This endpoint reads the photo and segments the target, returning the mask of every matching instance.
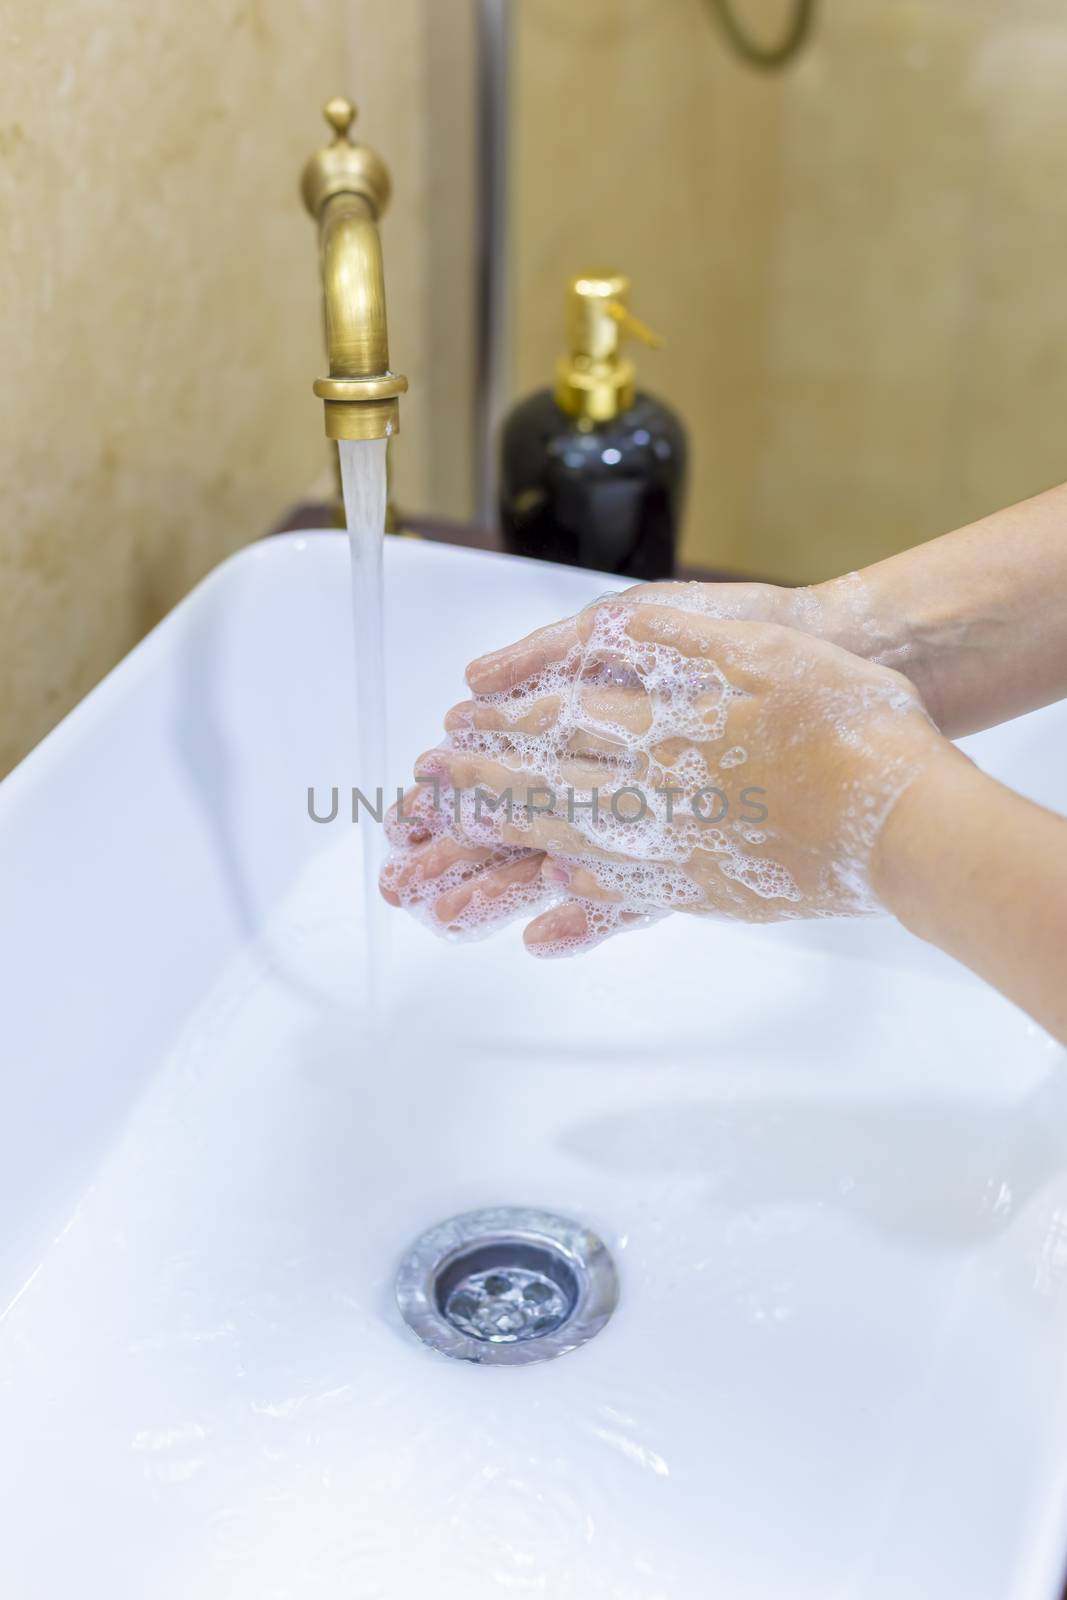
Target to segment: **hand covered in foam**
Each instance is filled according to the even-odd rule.
[[[420,786],[390,822],[391,856],[381,879],[386,899],[421,912],[440,932],[481,933],[518,914],[540,911],[525,932],[534,954],[569,954],[674,910],[756,921],[861,913],[876,909],[868,869],[882,826],[898,797],[942,744],[910,683],[899,675],[779,623],[718,617],[683,585],[633,589],[472,665],[467,676],[475,697],[448,712],[446,741],[416,763]]]

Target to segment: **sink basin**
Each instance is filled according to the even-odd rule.
[[[368,1025],[358,859],[367,824],[310,821],[306,792],[353,784],[354,697],[345,540],[325,533],[261,543],[218,568],[0,788],[0,963],[5,993],[0,1091],[0,1591],[22,1600],[45,1596],[464,1598],[542,1594],[557,1599],[1055,1600],[1067,1556],[1067,1075],[1063,1051],[1012,1006],[887,920],[748,928],[675,918],[572,962],[532,962],[515,927],[486,942],[453,948],[398,914],[386,916],[379,1002],[390,1018],[384,1038]],[[556,1362],[480,1367],[428,1351],[399,1318],[392,1283],[408,1242],[452,1214],[501,1205],[540,1206],[593,1227],[616,1260],[620,1304],[597,1338]],[[468,658],[603,594],[613,581],[590,574],[393,539],[387,553],[393,783],[436,734]],[[1067,706],[968,741],[987,769],[1052,806],[1067,798]]]

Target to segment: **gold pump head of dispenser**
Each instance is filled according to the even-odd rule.
[[[558,362],[555,399],[566,414],[598,422],[608,421],[633,404],[634,392],[634,364],[621,352],[621,340],[629,335],[654,348],[662,344],[662,339],[628,310],[629,279],[622,275],[585,273],[570,279],[567,301],[568,351]]]
[[[388,437],[399,430],[398,396],[407,390],[407,379],[390,371],[383,266],[378,222],[391,193],[388,169],[375,151],[350,141],[349,131],[357,113],[349,101],[335,97],[324,106],[324,115],[335,137],[309,160],[302,174],[301,191],[307,209],[318,224],[329,377],[317,379],[313,390],[324,402],[326,436],[336,439],[370,439]]]

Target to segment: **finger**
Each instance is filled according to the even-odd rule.
[[[487,752],[456,750],[441,745],[421,755],[415,765],[416,776],[431,781],[436,779],[459,791],[480,790],[495,796],[509,792],[513,795],[515,804],[525,803],[530,791],[547,788],[536,774],[526,772],[518,765],[510,766]]]
[[[576,754],[567,746],[553,759],[554,773],[551,779],[524,766],[521,739],[513,743],[506,740],[489,748],[462,750],[439,748],[420,757],[416,769],[425,780],[436,779],[443,791],[449,789],[460,805],[455,827],[481,840],[483,825],[488,827],[493,838],[500,833],[500,822],[517,820],[526,827],[538,816],[563,815],[569,805],[589,805],[576,796],[596,789],[603,807],[608,808],[615,787],[627,788],[647,774],[648,757],[606,740],[581,739],[576,742],[588,747]],[[455,831],[449,820],[437,826]],[[451,803],[443,799],[442,811]],[[535,759],[540,752],[529,752]]]
[[[767,619],[775,614],[773,591],[762,585],[637,585],[621,592],[618,598],[595,604],[576,616],[537,631],[501,650],[477,658],[467,669],[467,684],[477,694],[493,694],[508,691],[537,676],[548,667],[563,662],[577,644],[587,642],[596,627],[598,616],[606,606],[617,616],[620,605],[634,611],[649,609],[699,618],[702,614],[712,617]],[[669,590],[676,592],[677,605],[670,605]],[[709,596],[705,591],[710,587],[717,592]],[[655,602],[650,606],[641,605],[642,600]]]
[[[499,842],[530,848],[546,848],[550,839],[587,840],[596,826],[592,810],[593,798],[582,798],[580,793],[595,790],[596,815],[603,819],[610,813],[621,819],[631,814],[634,800],[624,792],[633,787],[634,773],[600,762],[585,768],[579,761],[574,766],[574,777],[568,776],[569,762],[563,761],[558,782],[494,759],[485,753],[458,751],[439,746],[421,756],[415,766],[421,777],[435,778],[442,789],[450,787],[456,807],[454,827],[450,817],[447,832],[480,844]],[[570,824],[581,820],[582,832]],[[639,765],[647,765],[646,757],[640,756]],[[584,842],[578,848],[585,854]]]
[[[598,845],[574,823],[562,816],[550,815],[536,815],[528,819],[520,815],[520,808],[516,807],[513,821],[503,821],[500,831],[501,843],[516,847],[540,849],[550,854],[574,857],[591,857],[605,862],[623,865],[631,858]]]
[[[389,808],[384,819],[384,829],[387,840],[394,847],[419,845],[429,840],[433,835],[433,821],[434,801],[431,787],[424,785],[416,785],[405,792],[401,800]]]
[[[698,581],[639,584],[625,590],[620,597],[631,602],[660,604],[702,614],[711,618],[772,622],[780,621],[784,611],[795,598],[795,592],[768,584],[749,582],[706,583]]]
[[[472,873],[497,855],[491,847],[468,845],[446,836],[398,854],[384,864],[380,877],[380,890],[390,904],[399,905],[411,889],[431,885],[445,873],[466,864]]]
[[[586,607],[574,620],[578,641],[581,646],[588,646],[611,625],[625,621],[638,606],[628,600],[629,591],[623,591],[620,595],[608,597]],[[587,673],[591,664],[587,655],[584,659]]]
[[[545,857],[542,862],[541,871],[543,881],[554,890],[564,889],[574,898],[606,904],[619,903],[622,898],[622,894],[603,885],[594,873],[587,868],[561,858]]]
[[[581,683],[580,704],[581,727],[575,731],[580,736],[584,731],[602,736],[614,734],[623,739],[643,736],[651,726],[653,713],[648,693],[640,683],[621,685],[594,679]]]
[[[526,702],[516,702],[513,713],[508,705],[492,704],[481,701],[466,701],[455,706],[445,715],[444,726],[447,733],[460,733],[470,731],[496,731],[541,734],[553,727],[558,719],[560,707],[560,696],[552,695]]]
[[[648,764],[645,758],[606,744],[607,754],[573,757],[563,750],[553,780],[522,766],[522,745],[482,750],[455,750],[441,746],[422,755],[415,766],[420,776],[450,788],[459,801],[458,829],[483,843],[487,837],[511,840],[510,826],[522,830],[524,838],[538,818],[563,815],[570,805],[576,805],[575,791],[598,789],[604,807],[610,806],[612,790],[608,785],[625,779],[623,786]]]
[[[559,693],[536,698],[501,702],[471,700],[459,703],[446,713],[444,724],[446,732],[460,734],[475,731],[539,734],[547,732],[560,721],[563,704]],[[580,717],[582,728],[603,729],[638,736],[651,726],[652,711],[647,692],[640,683],[619,685],[594,679],[581,683],[577,704],[570,700],[565,711],[567,718]]]
[[[640,682],[621,684],[603,680],[592,669],[565,699],[558,693],[534,699],[519,699],[494,702],[481,699],[462,703],[450,715],[456,728],[496,731],[545,732],[564,717],[580,726],[607,727],[625,733],[642,734],[650,727],[652,712],[648,694]]]
[[[667,604],[679,603],[710,586],[694,581],[663,581],[635,584],[621,591],[619,598],[629,603],[644,602]]]
[[[477,694],[501,693],[516,687],[553,665],[563,661],[577,643],[576,619],[572,617],[538,630],[504,649],[481,656],[468,666],[466,676],[469,687]]]
[[[780,654],[782,639],[788,637],[788,630],[769,624],[723,621],[665,606],[640,605],[631,608],[625,624],[626,633],[634,642],[668,646],[686,657],[706,662],[721,671],[729,672],[732,687],[751,690],[766,682],[768,658]]]
[[[524,942],[529,954],[543,958],[560,957],[583,953],[616,934],[632,930],[651,923],[657,916],[622,911],[614,907],[599,907],[576,900],[569,900],[537,916],[524,931]]]
[[[546,898],[550,888],[541,879],[542,856],[538,853],[530,853],[476,874],[470,881],[448,891],[433,903],[433,916],[453,933],[499,921],[531,908]]]
[[[605,806],[609,804],[614,787],[627,788],[640,783],[648,771],[648,757],[642,752],[628,750],[624,747],[612,746],[605,742],[599,751],[573,754],[568,750],[561,753],[559,764],[559,775],[565,788],[565,794],[596,791]],[[562,802],[555,809],[562,810]]]

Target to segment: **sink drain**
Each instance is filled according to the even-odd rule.
[[[450,1356],[481,1363],[516,1364],[550,1359],[588,1342],[603,1326],[615,1308],[619,1292],[614,1264],[601,1239],[579,1223],[547,1212],[519,1207],[498,1207],[467,1213],[438,1224],[419,1237],[401,1265],[396,1284],[397,1303],[406,1322],[427,1345]]]

